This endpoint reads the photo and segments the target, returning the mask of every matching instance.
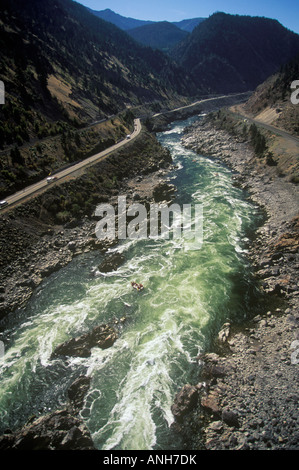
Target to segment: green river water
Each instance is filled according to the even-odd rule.
[[[81,415],[89,429],[98,449],[146,450],[175,448],[169,429],[173,419],[171,407],[175,395],[182,385],[195,379],[198,368],[197,355],[208,347],[211,336],[230,318],[241,323],[252,311],[256,303],[256,292],[246,260],[247,238],[260,220],[259,210],[247,200],[243,192],[232,185],[232,173],[227,167],[182,148],[180,141],[184,127],[199,117],[194,117],[186,121],[173,123],[166,132],[158,134],[159,141],[170,150],[177,168],[170,173],[171,182],[178,187],[177,203],[182,204],[201,204],[203,208],[203,244],[200,250],[184,250],[184,239],[125,241],[115,249],[125,254],[126,262],[116,271],[102,276],[96,269],[103,257],[97,253],[89,253],[74,259],[72,263],[46,280],[38,289],[24,310],[18,311],[2,324],[4,331],[5,357],[0,362],[1,387],[0,392],[0,431],[21,426],[34,414],[42,414],[64,407],[67,387],[81,374],[90,375],[92,380]],[[126,316],[120,337],[111,348],[104,350],[94,348],[90,358],[73,358],[49,360],[53,349],[61,342],[89,331],[91,327]],[[145,288],[141,293],[131,289],[132,280],[143,283]]]

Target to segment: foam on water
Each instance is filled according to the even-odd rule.
[[[242,293],[236,293],[236,283],[247,285],[246,264],[243,257],[245,232],[252,222],[255,209],[243,198],[241,191],[232,186],[230,171],[216,163],[181,147],[180,140],[183,130],[190,121],[176,124],[168,131],[159,135],[162,145],[170,149],[177,168],[172,175],[178,188],[178,203],[197,203],[203,205],[203,244],[201,250],[183,250],[189,242],[184,239],[152,239],[136,241],[127,240],[109,252],[122,252],[126,260],[117,270],[107,274],[100,273],[98,267],[101,261],[96,253],[75,260],[67,267],[49,278],[32,298],[26,309],[6,324],[4,339],[7,345],[4,359],[0,364],[1,382],[0,405],[1,426],[13,428],[23,424],[31,414],[55,409],[64,403],[68,385],[82,373],[92,378],[81,415],[90,430],[98,449],[136,449],[168,448],[169,427],[173,421],[171,409],[175,393],[188,381],[197,362],[197,355],[209,343],[209,333],[229,318],[246,310]],[[91,327],[126,316],[119,339],[107,350],[93,349],[90,358],[50,359],[52,351],[61,342],[89,331]],[[130,287],[133,280],[142,283],[146,288],[138,293]]]

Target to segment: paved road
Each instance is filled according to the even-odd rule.
[[[179,111],[192,108],[192,107],[196,107],[197,105],[212,101],[215,101],[228,98],[232,98],[238,96],[246,95],[249,93],[239,93],[235,94],[231,94],[218,96],[214,96],[210,98],[203,99],[192,103],[190,105],[186,105],[178,108],[167,111],[154,114],[153,117],[157,117],[161,115],[164,115],[174,113],[178,111]]]
[[[259,120],[249,117],[245,114],[241,114],[240,112],[233,111],[231,110],[237,117],[244,120],[245,119],[250,122],[262,127],[274,133],[292,141],[296,143],[299,143],[299,137],[297,137],[281,129],[269,124],[267,124]]]
[[[46,188],[51,187],[57,182],[71,175],[79,170],[81,170],[91,166],[99,162],[104,159],[109,155],[120,148],[136,138],[140,134],[141,130],[141,124],[140,119],[134,119],[134,130],[130,137],[125,139],[103,151],[88,158],[74,165],[55,174],[55,180],[49,184],[46,178],[6,198],[8,205],[1,212],[8,208],[37,193]]]
[[[49,184],[46,178],[6,198],[8,204],[1,212],[10,207],[47,188],[78,171],[93,165],[99,162],[118,149],[137,137],[141,131],[141,124],[140,119],[135,119],[134,124],[134,132],[131,134],[130,139],[127,138],[107,149],[86,159],[81,162],[55,174],[56,180]],[[297,144],[299,143],[299,138],[290,134],[285,131],[242,114],[238,112],[233,112],[241,119],[247,119],[247,121],[254,123],[263,127],[268,130],[294,142]],[[217,98],[209,98],[178,109],[176,110],[192,107],[199,103],[205,102],[228,97],[228,94]],[[159,113],[154,116],[157,116],[164,113]],[[176,111],[175,109],[170,112]]]

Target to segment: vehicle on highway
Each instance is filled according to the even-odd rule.
[[[2,200],[1,202],[0,200],[0,209],[1,209],[9,204],[8,203],[6,200]]]
[[[58,179],[56,178],[58,177],[52,176],[48,177],[47,178],[47,183],[49,184]]]
[[[131,135],[127,135],[127,137],[125,138],[130,139],[131,137]]]

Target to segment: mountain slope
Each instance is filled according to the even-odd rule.
[[[164,21],[166,22],[159,22],[152,24],[142,26],[129,30],[128,34],[137,41],[144,45],[149,46],[155,49],[159,49],[166,52],[176,44],[185,38],[189,33],[180,29],[176,26],[171,23]]]
[[[185,75],[171,60],[158,51],[153,51],[138,44],[125,33],[113,25],[102,20],[89,13],[84,7],[70,0],[51,0],[23,2],[22,0],[3,0],[0,15],[0,34],[2,79],[6,85],[7,94],[13,95],[13,100],[19,100],[20,106],[25,109],[29,106],[51,119],[60,119],[67,115],[72,119],[77,119],[80,123],[114,113],[130,104],[135,105],[146,101],[166,100],[178,93],[188,94],[192,87]]]
[[[0,105],[0,193],[5,196],[45,176],[61,167],[83,158],[95,149],[102,150],[131,131],[132,114],[127,110],[131,107],[149,105],[157,101],[165,106],[175,105],[187,101],[181,96],[195,93],[196,89],[185,73],[160,51],[154,51],[137,43],[122,30],[90,13],[85,7],[69,0],[31,0],[27,2],[20,0],[2,0],[0,14],[0,56],[1,78],[5,85],[5,105]],[[89,124],[103,119],[123,111],[122,115],[102,125],[100,130],[87,129],[82,134],[78,130]]]
[[[250,98],[242,107],[248,114],[264,122],[284,129],[294,135],[299,136],[299,105],[292,103],[291,96],[294,90],[291,88],[291,84],[298,79],[299,75],[299,55],[283,66],[277,73],[270,77],[256,89]]]
[[[222,13],[215,13],[211,17],[199,24],[189,36],[171,50],[171,55],[184,69],[188,71],[196,82],[215,92],[231,92],[253,90],[268,77],[277,71],[281,65],[292,58],[299,50],[299,36],[283,27],[278,21],[265,18],[233,15]]]

